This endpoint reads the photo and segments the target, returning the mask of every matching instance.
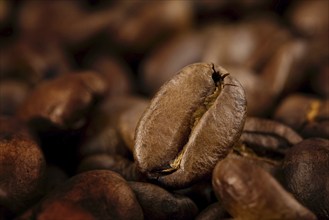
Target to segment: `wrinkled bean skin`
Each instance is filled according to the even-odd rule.
[[[329,190],[328,186],[329,182],[329,140],[318,138],[311,138],[303,141],[292,147],[287,153],[282,165],[285,178],[286,185],[289,191],[303,204],[315,213],[319,219],[325,219],[329,218]]]
[[[31,135],[23,123],[13,118],[1,116],[0,119],[0,207],[4,207],[10,211],[17,212],[29,206],[40,196],[38,192],[39,187],[41,186],[45,169],[45,158],[36,140]]]
[[[236,219],[309,219],[316,219],[316,216],[310,211],[295,200],[295,198],[290,194],[272,177],[265,171],[259,167],[248,162],[243,159],[235,158],[226,158],[218,163],[214,169],[212,182],[216,195],[221,199],[222,203],[228,212]]]
[[[32,216],[37,214],[41,207],[46,207],[50,206],[54,203],[62,201],[74,204],[79,209],[85,211],[97,219],[143,219],[143,212],[133,192],[126,181],[118,174],[111,171],[103,170],[97,170],[95,171],[91,171],[79,174],[73,177],[44,198],[38,206],[29,211]],[[30,215],[25,219],[31,219]]]
[[[294,145],[302,141],[302,137],[291,128],[283,124],[273,120],[259,118],[253,117],[248,117],[245,124],[240,140],[244,144],[245,144],[250,148],[257,154],[261,154],[266,157],[266,155],[276,154],[280,154],[284,155],[285,151]]]
[[[211,175],[211,171],[217,162],[226,156],[241,134],[246,116],[246,103],[244,91],[240,83],[230,76],[222,77],[227,71],[218,66],[204,63],[197,63],[185,67],[173,78],[160,89],[151,102],[150,106],[144,113],[137,127],[134,154],[137,164],[141,171],[162,184],[170,187],[183,188],[198,180]],[[218,97],[213,97],[216,93],[216,86],[219,91]],[[208,109],[209,101],[214,103]],[[219,137],[226,137],[225,139]]]
[[[194,219],[198,211],[197,207],[192,200],[187,197],[177,194],[173,194],[158,186],[149,183],[135,182],[129,182],[130,186],[135,193],[138,200],[144,212],[144,219],[157,219],[161,220],[168,219]]]

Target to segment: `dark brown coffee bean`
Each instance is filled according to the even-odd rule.
[[[180,195],[176,194],[172,194],[160,187],[149,183],[135,182],[129,182],[130,187],[132,188],[143,210],[145,219],[157,219],[161,220],[166,219],[194,219],[198,211],[197,207],[192,200],[187,197]]]
[[[222,205],[221,206],[220,202],[215,202],[217,203],[214,203],[209,206],[201,212],[200,212],[196,218],[196,220],[215,220],[220,219],[229,218],[230,216],[226,211]]]
[[[141,171],[150,177],[169,187],[186,187],[197,181],[210,175],[213,168],[218,161],[225,157],[238,139],[242,131],[246,115],[246,102],[243,88],[237,80],[228,75],[227,71],[220,67],[204,63],[196,63],[184,68],[171,80],[162,87],[152,100],[151,104],[142,117],[137,128],[134,155]]]
[[[294,94],[284,99],[279,105],[275,112],[274,117],[277,120],[292,127],[292,128],[298,132],[300,132],[303,137],[318,137],[329,138],[329,129],[328,125],[329,115],[329,100],[323,100],[314,97],[301,94]]]
[[[149,101],[145,100],[142,100],[138,103],[137,103],[121,113],[118,122],[118,129],[120,134],[126,145],[129,149],[132,153],[133,152],[135,141],[134,142],[135,136],[135,131],[138,123],[142,115],[146,109],[149,105]]]
[[[29,207],[33,201],[39,197],[38,191],[44,174],[45,166],[45,159],[42,152],[37,143],[29,133],[26,127],[20,122],[15,119],[7,117],[0,117],[0,207],[4,207],[15,212],[20,211],[24,208]]]
[[[310,138],[312,139],[307,139],[297,144],[288,151],[283,163],[283,169],[288,190],[303,204],[310,209],[317,215],[319,219],[325,219],[329,218],[329,190],[328,186],[329,182],[329,140],[318,138]]]
[[[123,157],[118,155],[99,154],[95,154],[84,158],[80,163],[78,170],[79,173],[88,171],[93,170],[97,170],[104,169],[113,171],[121,175],[122,175],[122,177],[128,181],[142,181],[145,179],[144,178],[139,171],[134,163]]]
[[[117,8],[113,9],[120,13],[115,19],[113,23],[110,27],[109,35],[113,38],[115,42],[131,50],[143,51],[157,41],[161,36],[173,34],[187,29],[191,25],[192,19],[192,2],[186,1],[176,1],[150,2],[146,3],[142,1],[131,1],[117,4]]]
[[[85,118],[91,107],[95,102],[96,98],[102,95],[106,88],[101,78],[94,73],[90,72],[82,72],[84,73],[66,75],[55,79],[43,82],[34,89],[29,95],[19,110],[19,115],[21,119],[32,124],[39,119],[52,124],[61,129],[66,129],[70,128],[73,129],[80,128],[85,122]]]
[[[37,40],[24,38],[18,40],[13,43],[6,46],[0,53],[1,58],[0,67],[0,77],[13,78],[23,80],[26,82],[34,85],[45,79],[50,79],[60,75],[65,74],[70,70],[70,64],[62,48],[62,46],[54,42],[47,42],[47,44],[42,44]]]
[[[143,212],[132,190],[124,179],[118,174],[111,171],[100,170],[98,171],[91,171],[79,174],[68,180],[65,184],[58,188],[42,200],[42,203],[35,207],[31,214],[37,215],[41,207],[47,207],[55,203],[63,201],[74,204],[74,206],[81,209],[98,219],[143,219]],[[28,219],[32,217],[30,215]]]
[[[248,162],[243,159],[233,158],[226,158],[217,164],[213,172],[213,185],[216,195],[220,198],[222,203],[226,209],[234,218],[241,219],[316,219],[316,216],[310,211],[295,200],[295,198],[289,193],[268,173],[257,166]]]
[[[96,71],[102,75],[105,80],[106,83],[108,88],[107,91],[109,95],[115,96],[122,95],[126,95],[130,93],[134,90],[133,85],[132,78],[132,74],[128,68],[128,66],[114,58],[109,56],[100,56],[93,61],[90,66],[91,69]]]
[[[81,43],[108,27],[112,22],[115,13],[105,10],[94,12],[90,12],[83,10],[77,2],[65,1],[60,1],[58,2],[24,2],[21,7],[18,20],[18,25],[25,36],[29,36],[31,38],[36,38],[47,41],[56,41],[67,44],[76,44]]]
[[[250,148],[257,154],[263,156],[274,154],[280,154],[283,156],[286,150],[292,146],[302,141],[302,137],[296,133],[293,129],[281,123],[271,120],[253,117],[247,117],[245,125],[240,140],[244,144],[245,144]]]
[[[40,220],[60,220],[58,219],[65,220],[96,220],[96,218],[91,214],[87,211],[83,209],[76,204],[72,202],[69,202],[63,199],[64,200],[56,200],[49,203],[46,203],[41,205],[35,213],[32,209],[28,211],[21,216],[15,219],[18,220],[27,220],[31,219]]]

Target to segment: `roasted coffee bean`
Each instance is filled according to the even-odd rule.
[[[309,138],[297,144],[288,151],[283,162],[283,169],[288,190],[304,205],[314,212],[318,217],[320,219],[325,219],[329,218],[329,190],[328,186],[329,182],[329,140],[318,138]]]
[[[139,171],[136,166],[135,163],[119,155],[97,154],[96,154],[84,158],[80,163],[78,170],[79,173],[88,171],[93,170],[97,170],[104,169],[113,171],[121,175],[125,180],[130,181],[142,181],[145,179]]]
[[[129,149],[125,145],[124,141],[119,132],[118,125],[119,118],[121,113],[133,106],[138,105],[141,103],[145,103],[146,99],[136,96],[131,96],[127,96],[109,97],[104,100],[92,113],[92,117],[89,123],[83,138],[81,146],[79,148],[79,154],[83,157],[93,154],[99,154],[103,153],[108,154],[116,154],[124,156],[131,156]]]
[[[201,212],[200,212],[196,218],[196,220],[215,220],[220,219],[229,218],[230,216],[226,211],[222,205],[221,206],[220,202],[215,202],[217,203],[214,203],[209,206]]]
[[[329,54],[329,45],[328,41],[329,29],[329,16],[328,11],[329,3],[328,1],[318,0],[310,1],[305,0],[301,1],[297,1],[292,5],[291,9],[287,11],[289,19],[292,24],[297,31],[308,39],[309,43],[310,50],[308,53],[308,60],[316,64],[322,63],[327,61]]]
[[[47,42],[47,44],[41,44],[36,40],[34,40],[23,38],[6,45],[7,46],[0,51],[1,60],[0,65],[0,77],[3,78],[18,79],[34,85],[45,79],[51,79],[56,77],[60,75],[66,74],[70,70],[71,66],[66,55],[63,50],[62,46],[54,42]]]
[[[269,59],[264,67],[261,71],[261,78],[268,86],[267,90],[276,98],[280,95],[289,93],[296,90],[301,86],[305,79],[307,75],[305,70],[308,65],[310,65],[310,62],[308,58],[308,54],[310,50],[309,46],[305,40],[301,39],[291,39],[281,44]]]
[[[55,203],[59,203],[62,201],[70,203],[79,209],[81,209],[97,219],[143,219],[143,212],[133,192],[126,181],[118,174],[111,171],[100,170],[98,171],[91,171],[79,174],[71,178],[60,187],[53,191],[45,197],[39,205],[30,210],[31,216],[27,216],[26,219],[30,219],[34,216],[38,216],[39,209],[43,207],[48,207]]]
[[[134,152],[134,156],[141,171],[165,186],[179,188],[186,187],[197,181],[210,175],[213,168],[218,161],[225,157],[238,139],[242,131],[246,115],[246,103],[244,91],[239,82],[233,78],[222,68],[213,64],[197,63],[184,68],[171,80],[162,87],[152,100],[150,105],[143,115],[136,130],[136,138]]]
[[[130,150],[132,153],[133,151],[135,142],[134,141],[135,135],[135,131],[140,118],[146,109],[149,105],[149,102],[146,100],[142,100],[138,103],[137,103],[121,113],[118,122],[118,129],[120,134],[126,145]]]
[[[247,117],[244,127],[243,132],[240,138],[240,141],[254,151],[257,155],[264,156],[275,156],[276,153],[280,158],[280,154],[283,158],[284,153],[292,146],[302,141],[302,137],[289,127],[281,123],[272,120],[253,117]]]
[[[93,61],[90,65],[90,69],[94,70],[101,74],[105,80],[107,85],[108,89],[107,93],[112,96],[125,95],[132,93],[134,90],[134,86],[132,78],[132,74],[127,65],[110,56],[100,56]]]
[[[67,75],[51,80],[43,82],[32,91],[20,108],[18,114],[21,119],[33,125],[38,123],[40,120],[45,122],[43,124],[49,123],[61,129],[74,129],[82,127],[85,122],[85,118],[90,109],[95,102],[97,97],[101,96],[104,92],[106,88],[101,78],[97,76],[97,74],[90,72],[83,72],[85,73]]]
[[[18,220],[27,220],[31,219],[40,220],[60,220],[58,219],[65,220],[96,220],[96,218],[91,214],[87,211],[83,209],[73,202],[69,202],[63,199],[64,200],[56,200],[52,202],[43,204],[41,205],[40,206],[37,212],[33,212],[33,210],[30,210],[17,218],[15,219]]]
[[[45,159],[41,150],[36,141],[31,135],[26,127],[16,119],[2,116],[0,119],[0,207],[4,207],[14,212],[18,212],[27,207],[33,204],[33,202],[41,196],[38,192],[40,186],[43,178],[45,167]]]
[[[217,164],[213,172],[213,183],[214,191],[221,201],[227,211],[236,219],[316,219],[316,217],[313,213],[303,206],[289,193],[269,174],[259,167],[248,162],[243,159],[233,158],[226,158]]]
[[[161,220],[166,219],[194,219],[198,211],[197,207],[192,200],[187,197],[177,194],[173,194],[158,186],[149,183],[133,182],[129,182],[129,185],[133,190],[143,210],[145,219],[157,219]]]
[[[304,137],[318,137],[329,138],[329,129],[328,125],[329,115],[329,100],[322,100],[318,98],[302,94],[293,94],[284,99],[279,105],[274,114],[274,119],[279,121],[290,126]],[[295,110],[298,109],[298,111]]]

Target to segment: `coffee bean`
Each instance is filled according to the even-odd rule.
[[[219,197],[227,211],[235,218],[252,219],[316,219],[316,217],[313,213],[303,206],[290,194],[268,173],[257,166],[249,163],[243,159],[233,158],[226,158],[217,164],[213,172],[213,185],[216,195]]]
[[[329,182],[329,140],[318,138],[310,138],[299,143],[292,147],[287,153],[282,165],[288,190],[303,204],[315,213],[319,219],[324,219],[329,218],[329,190],[328,186]]]
[[[64,201],[72,204],[79,209],[81,209],[97,219],[143,219],[143,212],[133,192],[126,181],[118,174],[111,171],[100,170],[96,171],[91,171],[79,174],[71,178],[60,187],[46,196],[38,206],[33,208],[31,214],[37,215],[41,207],[48,207],[58,202]],[[30,216],[26,219],[29,219],[33,216]]]
[[[129,182],[129,185],[133,190],[143,210],[145,219],[160,219],[158,220],[167,219],[194,219],[198,211],[197,207],[192,200],[187,197],[177,194],[173,194],[158,186],[149,183],[135,182]]]
[[[285,152],[292,146],[302,141],[302,137],[289,127],[281,123],[271,120],[253,117],[248,117],[246,121],[240,141],[245,144],[255,152],[256,154],[264,156],[269,155],[275,156],[275,154],[283,156]]]
[[[89,72],[78,74],[73,74],[60,77],[49,81],[45,81],[36,87],[27,98],[19,110],[18,116],[25,121],[33,124],[36,121],[42,120],[51,124],[61,129],[76,129],[82,127],[84,124],[86,115],[97,98],[103,94],[106,88],[101,78],[94,73]]]
[[[246,114],[246,103],[244,91],[238,81],[228,75],[227,71],[220,67],[204,63],[200,63],[186,66],[171,80],[162,87],[152,100],[150,105],[142,117],[137,128],[134,155],[140,170],[151,178],[169,187],[185,187],[201,179],[211,175],[211,171],[217,162],[226,156],[241,134]]]
[[[41,185],[45,169],[45,159],[41,150],[36,140],[31,135],[23,123],[14,118],[6,117],[1,116],[0,119],[0,207],[4,207],[14,212],[19,212],[31,205],[41,196],[38,191]]]
[[[274,117],[277,120],[290,126],[297,131],[301,133],[303,137],[318,137],[329,138],[329,130],[328,126],[329,112],[329,101],[320,99],[315,97],[303,94],[294,94],[284,99],[279,105],[275,112]],[[298,109],[298,111],[295,110]]]

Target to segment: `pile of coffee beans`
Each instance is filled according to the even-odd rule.
[[[181,219],[211,220],[216,219],[267,219],[296,220],[329,219],[329,0],[312,0],[270,1],[259,0],[123,1],[84,0],[80,1],[15,1],[1,0],[0,8],[0,219],[36,220]]]

